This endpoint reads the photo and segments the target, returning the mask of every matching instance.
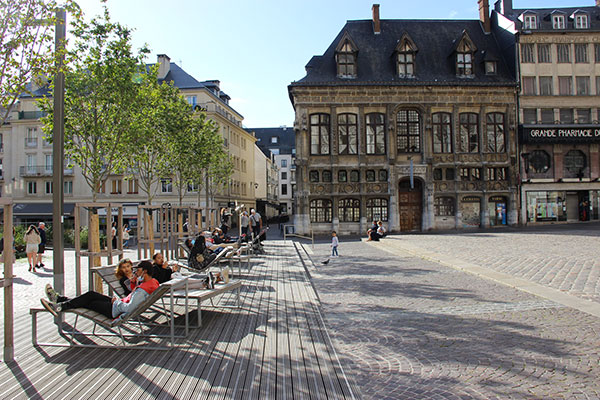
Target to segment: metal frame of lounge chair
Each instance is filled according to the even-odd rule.
[[[171,350],[175,345],[175,339],[188,337],[189,330],[189,322],[187,312],[185,316],[185,335],[175,335],[175,313],[174,309],[176,292],[183,289],[184,293],[188,294],[188,283],[186,278],[176,281],[170,281],[162,284],[142,303],[132,311],[116,319],[108,318],[102,314],[85,308],[77,308],[65,311],[61,314],[76,314],[75,321],[71,330],[63,330],[62,321],[58,323],[59,334],[67,339],[68,344],[55,342],[39,342],[37,336],[37,316],[41,311],[50,314],[45,308],[31,308],[30,313],[32,317],[32,345],[37,346],[82,347],[128,349],[143,348],[138,345],[127,345],[126,338],[140,337],[157,338],[171,338],[168,346],[157,346],[151,345],[143,346],[144,349],[155,350]],[[147,313],[158,300],[163,301],[163,311],[167,319],[170,330],[170,335],[150,334],[144,329],[144,325],[149,326],[155,325],[162,326],[143,318],[142,314]],[[114,344],[107,345],[95,344],[83,344],[75,341],[75,335],[99,337],[107,336],[120,338],[122,345]],[[92,332],[77,331],[76,327],[80,316],[93,322]],[[122,328],[129,325],[137,325],[140,330],[134,334],[123,334]],[[164,304],[164,297],[168,294],[171,300],[170,315]],[[100,326],[108,333],[96,333],[96,326]],[[186,295],[185,303],[187,309],[189,301]]]

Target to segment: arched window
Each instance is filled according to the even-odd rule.
[[[347,182],[347,171],[345,170],[339,170],[338,173],[338,182]]]
[[[311,151],[311,155],[323,155],[330,154],[330,118],[329,114],[324,113],[310,114],[310,129]]]
[[[504,113],[488,113],[486,117],[487,146],[487,152],[494,153],[501,153],[505,152],[506,144],[505,128],[504,117]]]
[[[452,137],[451,114],[441,112],[439,113],[434,113],[432,116],[433,142],[433,153],[452,153]]]
[[[434,208],[435,216],[455,216],[455,199],[452,197],[442,196],[434,198]]]
[[[383,198],[374,198],[366,200],[366,215],[367,221],[371,222],[375,220],[388,221],[388,200]]]
[[[400,110],[397,114],[397,148],[399,153],[416,153],[420,152],[420,115],[418,111],[414,110]]]
[[[573,177],[582,178],[586,167],[586,156],[582,151],[578,150],[570,150],[565,154],[564,159],[564,171],[565,177]]]
[[[461,113],[459,117],[460,118],[459,147],[459,152],[470,153],[477,153],[479,150],[478,114],[474,113]]]
[[[356,114],[346,113],[338,115],[338,150],[339,154],[358,154],[357,137],[358,127]]]
[[[310,214],[311,222],[332,222],[332,204],[331,200],[327,199],[316,199],[310,201]]]
[[[360,200],[356,199],[349,198],[347,199],[340,199],[338,202],[338,216],[340,222],[360,222]]]
[[[311,170],[310,172],[309,170],[309,180],[312,184],[313,183],[319,182],[319,171],[315,170]]]
[[[350,182],[359,182],[360,180],[360,174],[359,170],[351,170],[350,173]]]
[[[528,163],[528,172],[536,173],[540,174],[545,173],[550,169],[551,165],[551,159],[547,152],[540,150],[535,150],[530,153],[527,161]]]
[[[366,154],[385,154],[386,150],[385,137],[385,115],[382,113],[371,113],[366,115]]]
[[[332,175],[331,171],[327,170],[323,170],[325,171],[322,171],[322,181],[325,182],[332,182]]]

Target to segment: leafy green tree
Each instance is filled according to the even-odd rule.
[[[101,186],[110,175],[124,172],[130,163],[127,152],[130,148],[128,144],[135,133],[134,116],[138,107],[137,103],[139,92],[139,76],[147,71],[143,59],[148,52],[144,47],[134,54],[131,43],[131,31],[119,24],[111,21],[107,9],[102,16],[96,17],[90,22],[78,21],[73,28],[74,43],[70,51],[70,61],[65,69],[65,155],[81,168],[83,178],[92,190],[92,198],[95,203]],[[44,99],[39,106],[49,114],[43,119],[45,135],[51,140],[52,130],[52,105],[50,99]]]
[[[171,175],[169,168],[170,149],[172,145],[172,138],[180,132],[185,130],[189,121],[189,105],[181,95],[179,89],[166,82],[159,84],[157,80],[156,68],[152,68],[147,73],[140,77],[142,83],[139,88],[138,99],[139,110],[132,116],[134,123],[134,133],[130,141],[129,158],[131,162],[131,167],[129,173],[131,179],[138,177],[140,190],[146,194],[148,204],[151,204],[157,190],[157,184],[160,178]]]
[[[56,70],[54,43],[55,10],[58,4],[54,1],[40,0],[0,0],[0,126],[4,124],[20,95],[32,92],[32,82],[40,84],[45,83],[46,78],[55,74]],[[68,18],[77,21],[81,18],[81,13],[78,7],[74,2],[67,0],[61,5],[68,12]]]
[[[203,185],[203,173],[212,163],[221,161],[218,156],[223,153],[223,140],[219,133],[218,129],[212,120],[207,119],[206,114],[202,112],[194,112],[188,104],[188,112],[185,121],[185,127],[174,136],[169,159],[169,167],[172,173],[174,186],[177,190],[180,204],[181,206],[189,185],[195,185],[199,190]]]

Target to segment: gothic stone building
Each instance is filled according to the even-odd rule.
[[[372,220],[382,220],[391,232],[492,226],[517,223],[516,178],[517,167],[515,126],[516,82],[490,29],[489,12],[486,0],[480,0],[482,20],[379,20],[379,5],[373,6],[373,20],[348,21],[323,55],[313,57],[306,66],[307,76],[289,85],[289,92],[295,111],[298,205],[295,223],[297,232],[318,232],[365,233]]]

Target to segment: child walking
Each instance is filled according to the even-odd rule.
[[[337,236],[336,231],[333,231],[332,234],[332,244],[331,242],[332,252],[331,257],[339,257],[337,248],[339,244],[339,242]]]

